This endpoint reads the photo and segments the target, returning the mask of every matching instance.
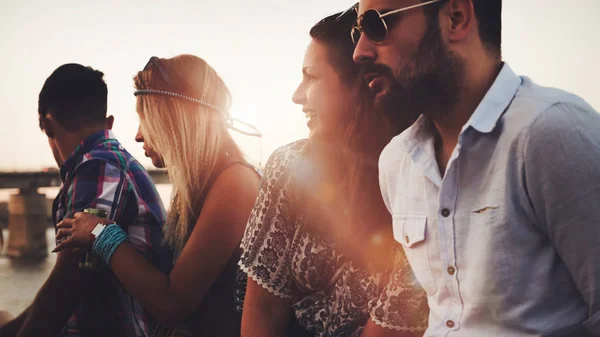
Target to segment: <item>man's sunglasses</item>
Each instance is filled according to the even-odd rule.
[[[393,15],[412,9],[424,6],[438,2],[443,0],[432,0],[426,2],[390,11],[382,14],[376,9],[369,9],[359,16],[356,23],[352,29],[351,34],[352,40],[355,45],[357,44],[360,38],[363,33],[370,40],[375,43],[380,43],[384,41],[388,34],[388,25],[385,18]]]

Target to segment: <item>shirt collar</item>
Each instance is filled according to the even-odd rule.
[[[522,79],[516,75],[509,65],[505,63],[496,79],[471,117],[462,129],[462,133],[470,126],[482,133],[488,133],[492,131],[508,106],[512,101],[515,96],[518,89],[522,83]]]
[[[99,131],[90,135],[81,142],[76,148],[71,155],[67,158],[63,164],[60,169],[60,173],[62,181],[66,180],[68,175],[75,167],[79,161],[79,159],[89,152],[95,147],[99,144],[107,140],[116,138],[111,130],[105,129],[106,130]]]
[[[518,89],[522,83],[522,79],[516,75],[509,65],[505,63],[502,68],[496,79],[466,124],[464,125],[461,133],[471,127],[482,133],[489,133],[494,129],[502,115],[515,96]],[[399,137],[406,150],[410,152],[416,146],[431,137],[435,130],[430,120],[422,115],[416,122],[403,133]]]

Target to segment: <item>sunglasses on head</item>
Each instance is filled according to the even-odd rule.
[[[345,11],[328,16],[321,20],[311,28],[310,36],[317,36],[327,34],[330,30],[332,26],[330,25],[339,23],[343,20],[350,20],[355,21],[357,16],[358,8],[358,3],[357,3]]]
[[[352,40],[355,45],[357,44],[360,38],[363,33],[371,41],[375,43],[380,43],[384,41],[388,34],[388,24],[386,21],[386,17],[404,12],[405,11],[442,1],[443,0],[434,0],[390,11],[382,14],[376,9],[369,9],[359,16],[356,23],[352,29],[351,34]]]
[[[207,102],[203,99],[198,99],[175,92],[164,90],[153,89],[149,88],[150,89],[139,89],[134,91],[134,96],[143,95],[156,95],[173,97],[175,98],[193,102],[212,109],[224,115],[227,128],[247,136],[258,137],[262,139],[262,135],[258,129],[254,126],[241,120],[231,117],[228,112],[224,112],[217,106]],[[168,73],[161,64],[160,57],[152,56],[144,67],[142,71],[146,71],[151,68],[158,71],[166,83],[170,84]],[[237,126],[236,123],[250,129],[251,130],[244,130],[241,126]]]
[[[170,83],[168,74],[167,72],[160,63],[160,58],[156,57],[157,56],[152,56],[144,67],[142,71],[146,71],[151,68],[158,70],[159,73],[163,80],[168,84]]]

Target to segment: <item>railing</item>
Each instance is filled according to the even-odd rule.
[[[59,172],[56,170],[47,170],[49,171],[27,172],[0,172],[0,189],[13,189],[30,190],[42,187],[59,187],[61,183]],[[169,184],[169,179],[166,170],[150,170],[148,172],[156,184]]]

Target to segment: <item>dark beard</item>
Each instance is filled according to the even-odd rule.
[[[456,107],[464,81],[464,62],[460,57],[448,49],[443,43],[438,21],[430,18],[427,29],[421,40],[420,44],[409,65],[404,67],[398,75],[393,78],[391,86],[387,93],[377,100],[378,107],[392,114],[402,114],[405,119],[414,121],[422,113],[432,119],[437,119],[452,111]]]

